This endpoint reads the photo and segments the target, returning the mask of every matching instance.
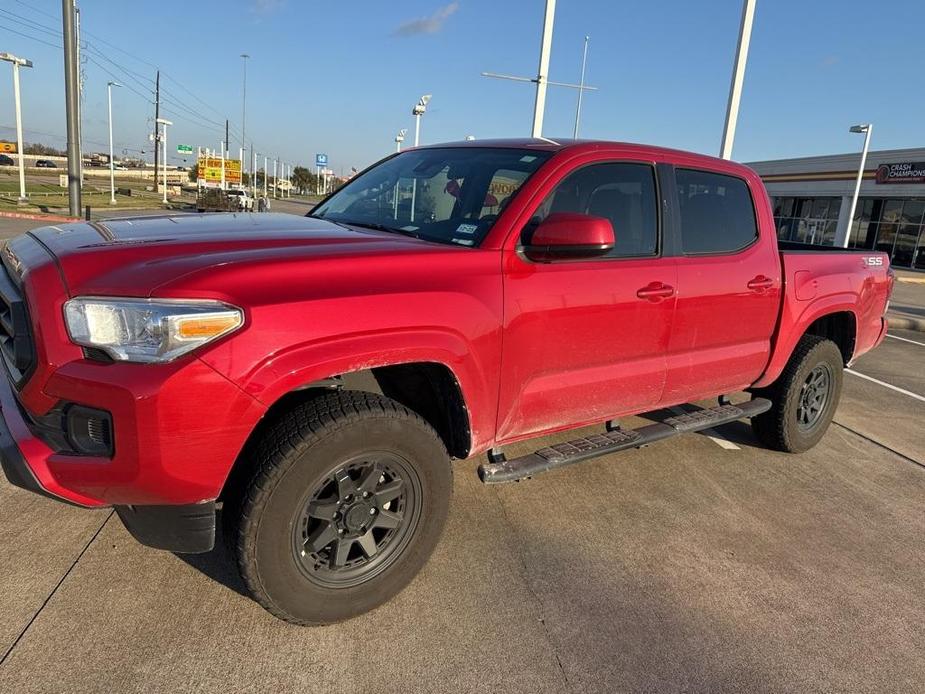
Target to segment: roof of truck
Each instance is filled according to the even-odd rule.
[[[446,147],[484,147],[530,149],[554,152],[569,150],[582,151],[591,151],[599,149],[612,149],[616,148],[630,150],[640,154],[647,153],[659,153],[669,158],[678,157],[701,159],[714,165],[728,165],[736,163],[699,153],[645,144],[603,140],[562,138],[503,138],[496,139],[467,140],[432,144],[421,146],[417,149],[424,149]]]

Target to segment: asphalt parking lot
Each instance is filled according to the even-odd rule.
[[[860,359],[850,370],[835,423],[817,448],[797,457],[761,449],[744,422],[567,468],[518,484],[488,488],[477,482],[476,459],[457,463],[454,498],[446,533],[429,565],[404,593],[375,612],[340,625],[308,630],[278,622],[249,599],[223,551],[183,557],[138,546],[111,512],[76,509],[0,484],[0,692],[99,691],[502,692],[781,691],[925,691],[925,543],[925,332],[895,331],[878,350]],[[38,222],[0,220],[0,238],[24,231]],[[539,447],[532,442],[509,448],[513,456]],[[541,442],[574,438],[574,432]]]

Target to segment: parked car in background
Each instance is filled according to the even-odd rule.
[[[255,200],[245,190],[237,189],[226,190],[226,194],[234,198],[238,201],[238,208],[242,211],[253,211],[255,206]]]
[[[53,161],[45,159],[40,159],[35,162],[35,167],[40,168],[58,168],[56,164]]]
[[[0,154],[0,165],[5,166],[12,166],[17,165],[13,158],[9,156],[4,154]]]

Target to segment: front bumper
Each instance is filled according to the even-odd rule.
[[[18,401],[10,382],[0,377],[0,453],[5,473],[13,484],[84,507],[198,504],[216,499],[249,434],[263,414],[266,408],[197,358],[190,358],[165,365],[104,364],[84,359],[68,362],[49,375],[43,386],[43,394],[56,403],[73,403],[104,410],[112,415],[115,454],[110,458],[81,456],[54,450],[31,425],[28,417],[45,413],[28,411]]]

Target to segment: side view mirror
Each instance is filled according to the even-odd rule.
[[[536,262],[550,262],[556,260],[570,260],[595,258],[605,255],[613,249],[615,242],[615,235],[610,219],[577,213],[556,212],[549,215],[535,229],[529,239],[525,239],[523,251],[528,258]]]

